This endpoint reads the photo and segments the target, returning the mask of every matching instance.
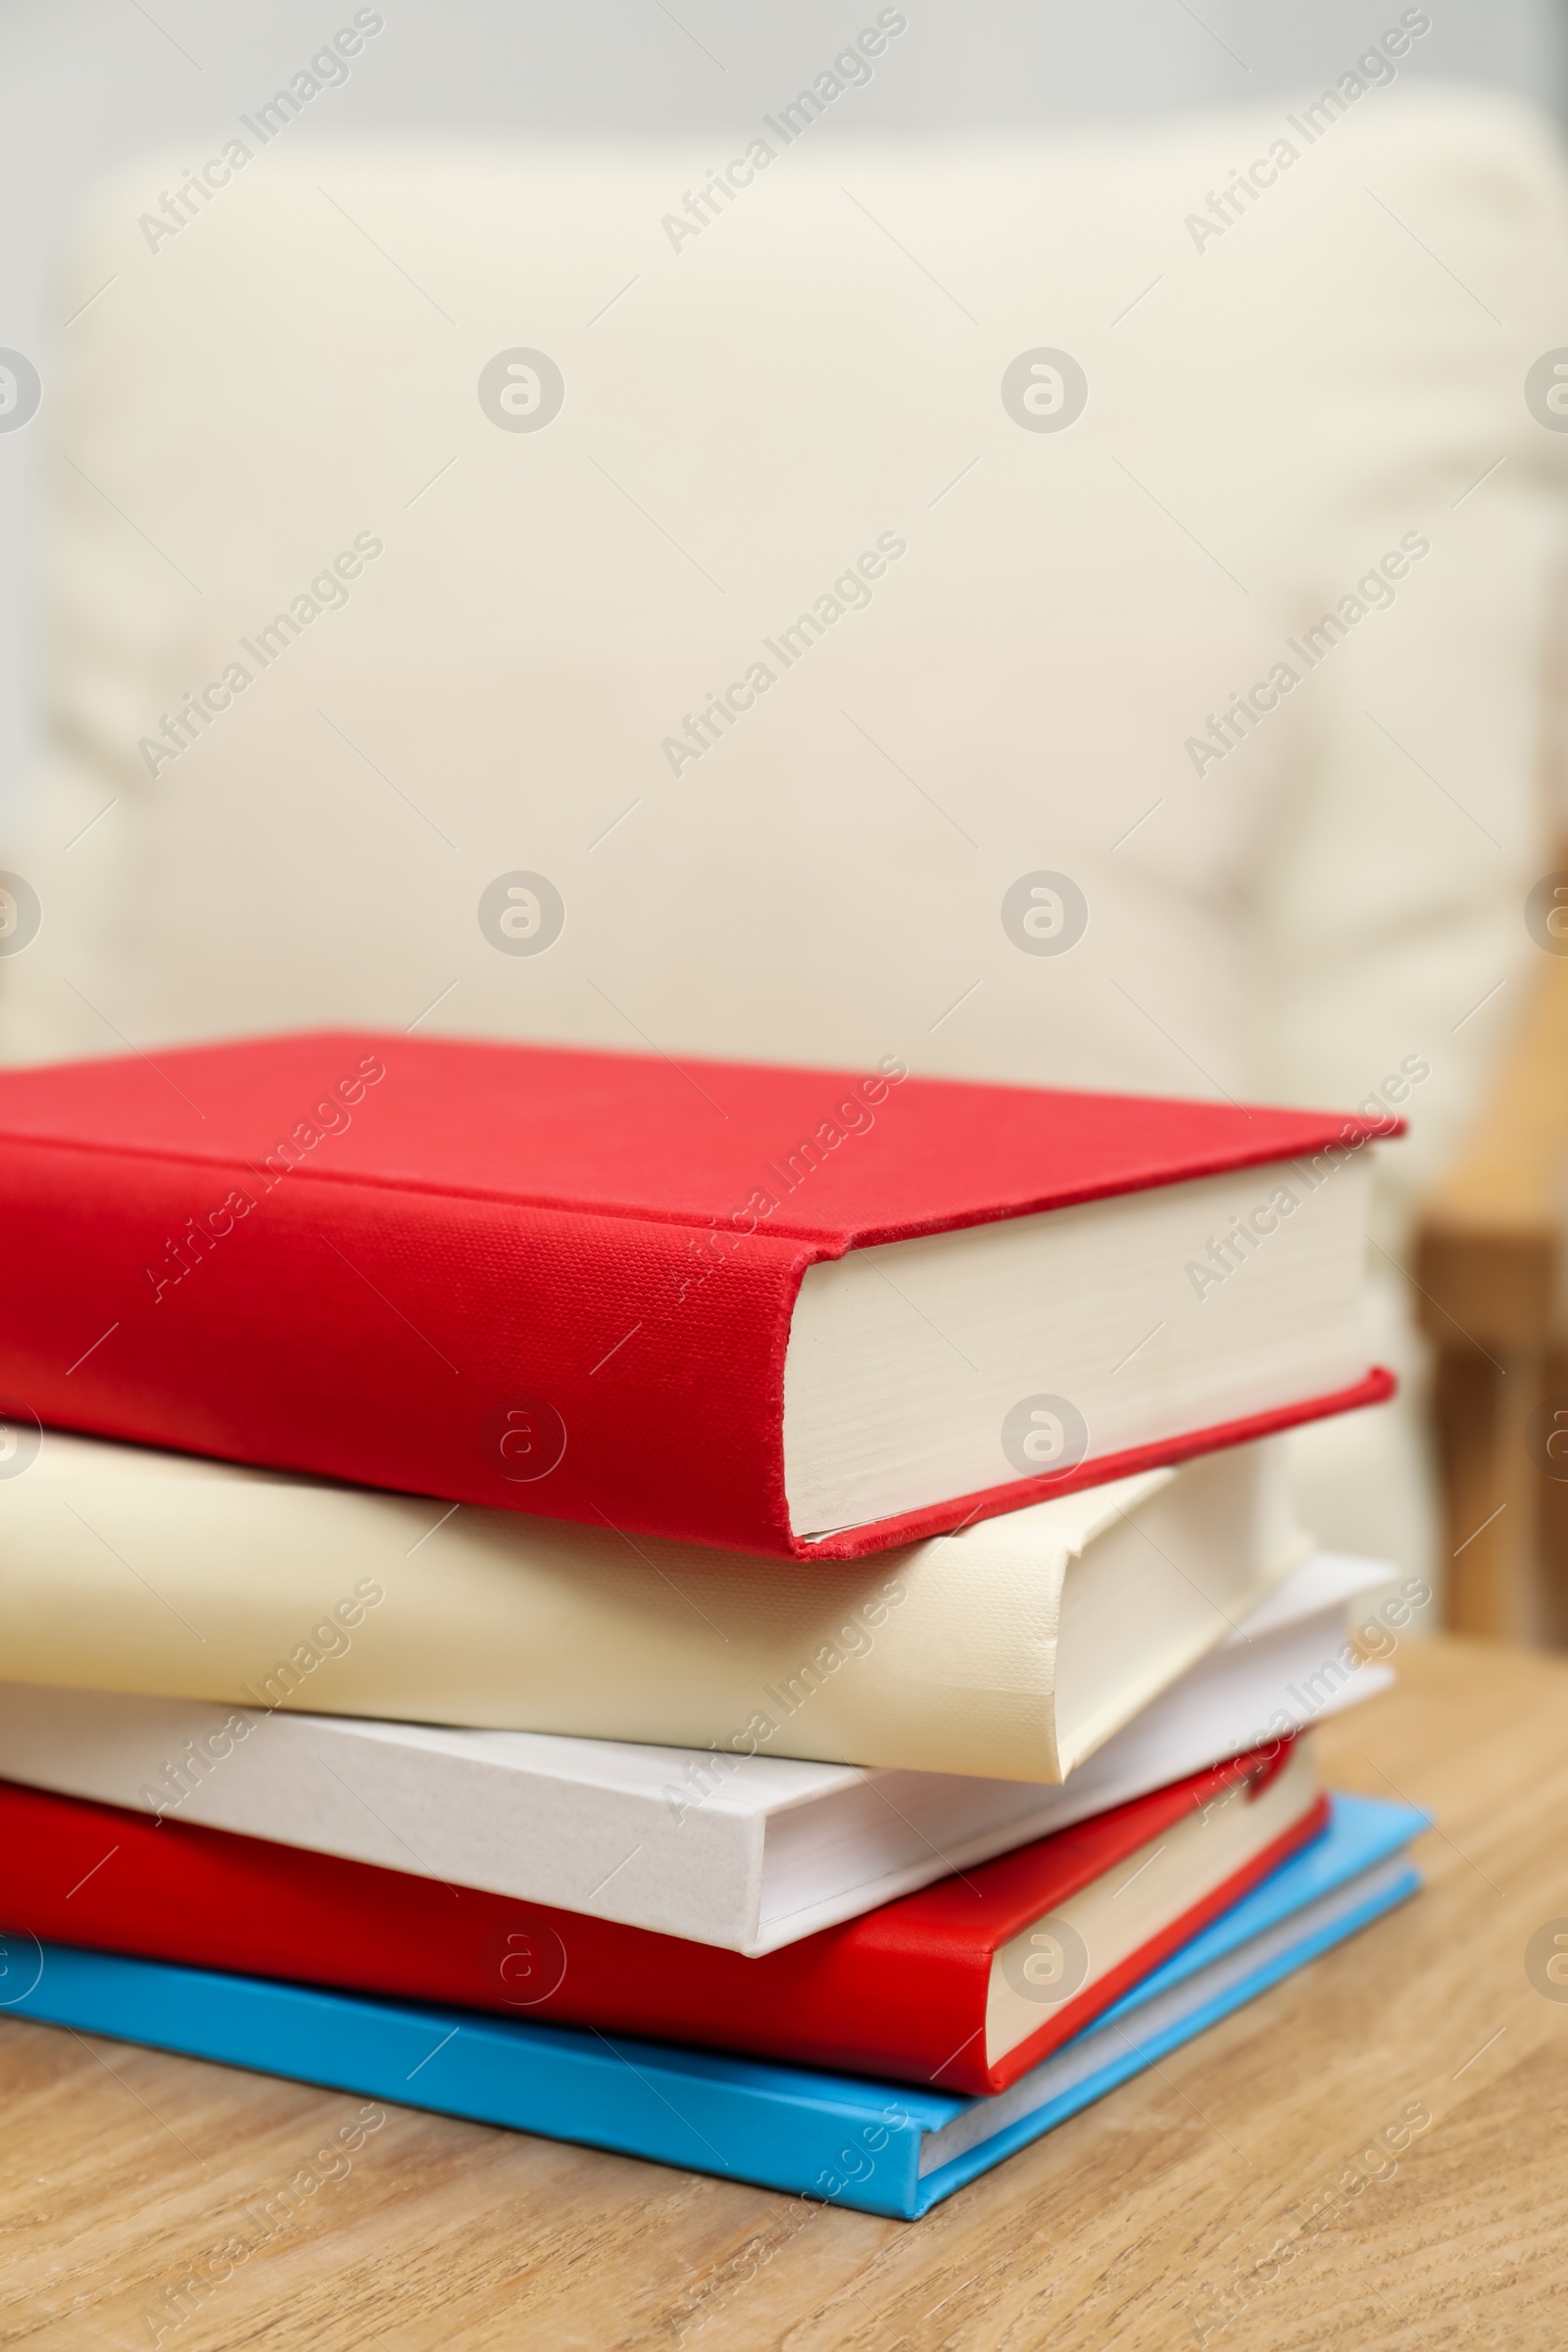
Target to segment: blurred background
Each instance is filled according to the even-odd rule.
[[[1568,1420],[1560,1249],[1568,1159],[1568,875],[1561,754],[1568,286],[1564,11],[1558,6],[977,5],[740,10],[729,4],[219,8],[184,0],[9,3],[0,18],[11,233],[0,261],[0,1054],[21,1060],[328,1020],[858,1065],[890,1051],[945,1074],[1396,1109],[1372,1247],[1375,1348],[1405,1379],[1398,1404],[1294,1440],[1302,1509],[1323,1540],[1425,1576],[1449,1623],[1495,1639],[1563,1643]],[[1042,874],[1082,913],[1041,952],[1004,918],[1010,890]],[[493,914],[516,876],[553,917],[538,953]]]
[[[389,32],[318,118],[304,113],[291,137],[455,134],[497,141],[567,135],[639,141],[663,133],[683,140],[691,173],[702,175],[722,132],[748,130],[819,69],[862,21],[812,0],[781,17],[706,0],[672,14],[653,0],[554,9],[539,0],[416,2],[391,11]],[[1179,0],[1110,0],[1090,11],[1055,0],[977,0],[915,12],[914,36],[858,96],[854,119],[824,119],[820,135],[1064,132],[1095,125],[1154,125],[1181,114],[1292,96],[1331,80],[1398,12],[1333,0],[1310,11],[1234,0],[1191,10]],[[0,252],[0,315],[7,339],[32,352],[57,323],[49,298],[61,241],[91,186],[136,155],[226,132],[354,12],[322,13],[305,0],[254,10],[186,4],[147,11],[122,0],[2,0],[0,44],[10,232]],[[1403,87],[1449,82],[1517,96],[1561,124],[1568,110],[1568,11],[1559,0],[1465,0],[1440,9],[1399,66]],[[40,711],[24,681],[40,651],[30,597],[35,472],[19,447],[0,474],[0,791],[12,795]]]

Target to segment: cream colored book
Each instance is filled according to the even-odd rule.
[[[767,1560],[510,1512],[488,1512],[48,1432],[23,1474],[0,1481],[0,1679],[339,1715],[549,1733],[717,1751],[717,1759],[754,1754],[1058,1784],[1280,1585],[1311,1547],[1290,1518],[1279,1439],[1066,1495],[853,1563]]]
[[[1060,1786],[741,1755],[524,1732],[476,1731],[27,1684],[0,1684],[0,1776],[15,1782],[756,1954],[772,1950],[1318,1721],[1390,1686],[1392,1669],[1355,1656],[1356,1604],[1395,1573],[1384,1564],[1319,1553]]]

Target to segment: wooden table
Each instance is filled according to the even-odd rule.
[[[1208,2345],[1219,2352],[1561,2347],[1568,2343],[1568,2004],[1534,1989],[1524,1964],[1532,1933],[1568,1913],[1568,1666],[1446,1641],[1403,1651],[1400,1689],[1321,1728],[1321,1752],[1338,1784],[1418,1801],[1443,1824],[1419,1849],[1430,1884],[1416,1900],[910,2226],[594,2152],[397,2109],[285,2233],[183,2308],[164,2291],[293,2175],[359,2101],[17,2021],[0,2025],[0,2343],[67,2347],[175,2346],[178,2352],[420,2347],[698,2347],[700,2352],[1018,2352]],[[1433,2119],[1400,2155],[1354,2164],[1414,2101]]]

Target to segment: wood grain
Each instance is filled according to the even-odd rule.
[[[1403,1651],[1399,1690],[1321,1728],[1320,1750],[1339,1785],[1413,1798],[1442,1824],[1420,1848],[1430,1885],[1415,1901],[912,2225],[886,2222],[623,2159],[396,2109],[293,2225],[211,2289],[170,2302],[193,2260],[242,2227],[243,2208],[275,2192],[360,2101],[11,2020],[0,2026],[0,2342],[58,2352],[158,2343],[184,2352],[473,2348],[824,2352],[1157,2352],[1205,2343],[1221,2352],[1559,2347],[1568,2340],[1568,2246],[1561,2225],[1568,2102],[1568,2006],[1533,1989],[1523,1960],[1533,1931],[1568,1913],[1568,1666],[1446,1641]],[[1303,2217],[1412,2100],[1432,2114],[1393,2173]]]

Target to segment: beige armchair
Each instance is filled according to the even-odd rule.
[[[46,750],[1,859],[38,894],[38,937],[0,964],[0,1055],[149,1052],[173,1039],[332,1020],[865,1066],[889,1051],[942,1074],[1351,1106],[1414,1065],[1410,1142],[1386,1153],[1376,1228],[1376,1351],[1417,1377],[1401,1405],[1303,1435],[1296,1453],[1304,1514],[1326,1541],[1430,1571],[1417,1336],[1401,1261],[1420,1199],[1472,1118],[1532,947],[1517,910],[1546,853],[1537,763],[1568,443],[1526,408],[1522,383],[1568,318],[1568,197],[1554,135],[1505,101],[1400,89],[1371,92],[1220,236],[1194,242],[1186,217],[1281,134],[1269,109],[1090,138],[791,144],[691,240],[662,224],[693,178],[687,145],[270,147],[154,251],[137,220],[172,167],[155,158],[94,198],[66,266],[35,433],[50,449]],[[500,955],[478,919],[485,893],[520,871],[547,876],[565,913],[548,954]],[[1008,891],[1043,870],[1070,876],[1089,913],[1068,954],[1023,954],[1001,916]],[[1042,351],[1069,354],[1071,399],[1026,408]],[[1526,1514],[1458,1554],[1461,1591]],[[1450,1310],[1504,1360],[1493,1324],[1456,1294]],[[1476,1367],[1444,1357],[1444,1397]]]

